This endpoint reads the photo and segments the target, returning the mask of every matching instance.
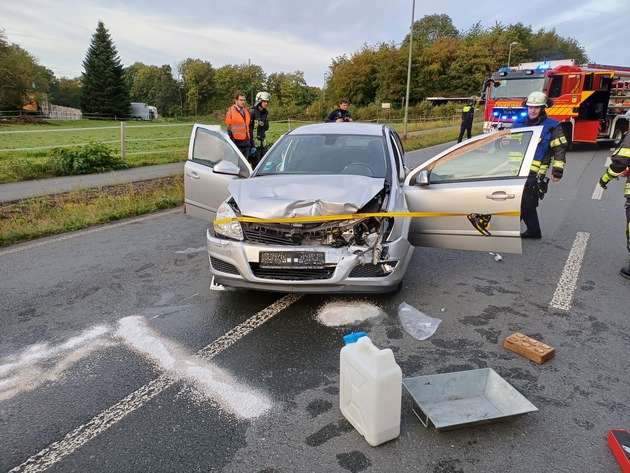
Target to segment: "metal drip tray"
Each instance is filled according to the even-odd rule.
[[[403,384],[413,398],[413,411],[426,428],[430,421],[438,431],[460,428],[506,419],[539,410],[491,368],[423,376],[403,379]]]

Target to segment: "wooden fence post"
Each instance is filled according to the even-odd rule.
[[[126,155],[126,137],[125,122],[121,120],[120,126],[121,124],[121,155],[122,159],[125,159]]]

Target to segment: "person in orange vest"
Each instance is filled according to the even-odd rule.
[[[234,95],[234,104],[227,110],[225,121],[229,137],[234,142],[241,152],[243,156],[247,159],[249,158],[251,145],[250,126],[251,119],[250,114],[246,107],[246,102],[245,94],[239,92]]]

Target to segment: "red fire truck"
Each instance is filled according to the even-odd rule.
[[[547,115],[561,122],[565,135],[570,144],[575,142],[619,144],[625,132],[629,130],[630,114],[630,68],[595,64],[576,65],[566,64],[557,65],[552,63],[546,63],[521,65],[517,68],[502,68],[485,81],[482,96],[485,100],[484,123],[484,133],[511,127],[517,118],[526,114],[526,109],[522,104],[531,91],[543,91],[555,104],[547,109]]]

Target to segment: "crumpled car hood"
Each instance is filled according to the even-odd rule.
[[[232,181],[227,188],[236,201],[243,216],[267,219],[306,216],[317,216],[355,213],[384,188],[384,179],[353,175],[272,175]]]

